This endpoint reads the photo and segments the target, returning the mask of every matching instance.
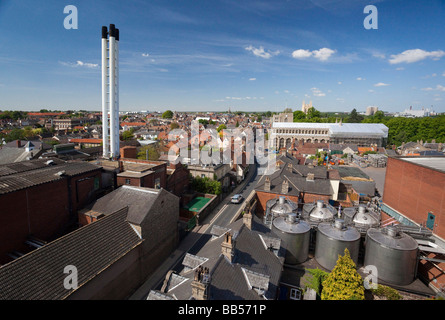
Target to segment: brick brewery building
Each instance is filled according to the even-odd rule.
[[[383,212],[392,217],[396,223],[414,226],[423,226],[431,230],[433,234],[432,241],[425,244],[431,246],[429,251],[420,255],[428,258],[419,261],[419,275],[423,276],[434,288],[440,290],[445,287],[445,276],[444,272],[445,266],[445,258],[443,254],[445,247],[445,157],[441,156],[433,157],[410,157],[397,156],[388,158],[385,181],[382,208]]]
[[[26,253],[30,250],[29,244],[30,238],[37,238],[45,242],[50,241],[66,233],[69,228],[76,225],[77,219],[77,210],[94,200],[101,186],[101,167],[85,162],[77,162],[69,163],[55,158],[51,160],[43,159],[13,163],[0,166],[0,196],[1,204],[0,227],[0,266]]]

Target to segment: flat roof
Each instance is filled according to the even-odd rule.
[[[439,156],[435,157],[404,157],[400,159],[419,165],[427,167],[432,169],[437,170],[444,172],[445,172],[445,156]]]
[[[197,212],[199,212],[211,199],[209,198],[201,197],[197,197],[193,199],[188,203],[184,207],[190,211]]]

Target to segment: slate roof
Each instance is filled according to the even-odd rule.
[[[163,189],[156,189],[123,185],[112,192],[100,198],[90,206],[88,208],[91,210],[102,213],[106,215],[111,213],[118,209],[125,207],[129,207],[127,220],[139,226],[150,211],[157,198],[162,195],[167,195],[170,197],[176,197],[176,196]]]
[[[182,281],[169,281],[168,285],[164,287],[165,292],[155,291],[151,292],[147,299],[154,299],[164,294],[179,300],[188,300],[192,298],[191,284],[194,277],[194,269],[190,269],[190,260],[194,258],[194,265],[210,268],[210,300],[236,300],[240,299],[247,300],[275,299],[284,262],[284,250],[281,246],[277,255],[272,251],[265,248],[260,236],[266,237],[276,243],[280,243],[279,237],[268,228],[262,224],[258,218],[254,216],[252,223],[252,230],[247,229],[241,218],[228,226],[236,242],[234,259],[232,263],[221,254],[221,244],[224,238],[222,235],[218,237],[214,235],[200,248],[195,252],[191,252],[183,259],[189,266],[179,270],[177,274],[171,273],[169,279],[180,276]],[[264,296],[256,291],[257,287],[265,289]]]
[[[64,288],[64,279],[69,275],[63,271],[67,265],[76,266],[78,274],[78,289],[83,286],[142,242],[126,219],[128,208],[125,207],[111,214],[66,235],[7,264],[0,267],[0,300],[56,300],[68,298],[76,290]]]
[[[288,168],[289,164],[287,163],[272,174],[268,176],[270,180],[271,184],[270,192],[281,194],[282,192],[282,182],[287,179],[289,188],[287,194],[298,196],[300,192],[305,192],[315,194],[331,195],[333,192],[328,175],[326,167],[315,167],[311,168],[305,165],[292,165],[292,173]],[[257,184],[256,190],[261,191],[265,191],[264,189],[265,179],[262,179],[261,183]],[[309,173],[314,173],[314,181],[308,181],[307,177]]]
[[[4,176],[12,174],[44,168],[50,166],[46,163],[52,159],[52,165],[64,164],[66,162],[55,158],[50,159],[39,159],[17,162],[9,163],[0,165],[0,176]]]
[[[89,172],[100,169],[101,167],[95,165],[87,162],[72,162],[70,163],[64,163],[53,166],[45,167],[27,171],[18,172],[18,173],[0,176],[0,194],[4,194],[42,184],[53,181],[56,181],[65,178],[62,176],[73,176]]]

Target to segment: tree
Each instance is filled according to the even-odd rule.
[[[207,177],[202,178],[200,177],[196,177],[192,179],[192,186],[193,190],[197,191],[197,192],[213,194],[217,195],[221,194],[222,190],[222,187],[220,182],[215,180],[212,180]]]
[[[351,258],[347,247],[344,252],[344,256],[339,256],[336,265],[327,278],[322,282],[323,288],[321,294],[321,300],[364,300],[364,289],[363,280],[359,273],[357,272],[355,264]]]
[[[149,146],[145,146],[141,147],[137,155],[137,159],[145,160],[149,160],[156,161],[159,159],[159,153],[155,147],[151,145],[147,145]]]
[[[170,110],[165,111],[162,115],[162,118],[165,119],[171,119],[173,116],[173,112]]]
[[[227,126],[224,124],[222,124],[218,126],[217,131],[218,132],[219,132],[224,129],[227,129]]]
[[[122,134],[122,140],[130,140],[134,138],[134,136],[132,132],[128,130],[129,131],[124,131]]]
[[[319,298],[320,297],[323,287],[323,282],[329,275],[329,273],[318,268],[314,268],[316,269],[306,269],[310,275],[310,279],[306,279],[305,287],[313,289],[316,293]]]
[[[177,129],[180,127],[178,123],[176,122],[172,122],[170,125],[170,129],[172,130]]]
[[[303,111],[299,110],[293,112],[293,120],[294,122],[298,122],[302,120],[306,119],[306,115]]]
[[[312,108],[309,108],[307,113],[306,118],[311,120],[318,119],[319,119],[321,115],[320,111],[316,110],[313,106]]]
[[[346,119],[348,123],[361,123],[364,118],[363,116],[358,114],[355,108],[354,108]]]

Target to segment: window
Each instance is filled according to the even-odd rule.
[[[290,299],[295,300],[301,300],[301,292],[300,290],[295,288],[291,288],[290,293]]]
[[[155,187],[154,185],[155,189],[160,189],[161,187],[160,182],[160,178],[156,178],[155,181]]]
[[[130,185],[131,183],[131,179],[125,179],[125,184]]]

